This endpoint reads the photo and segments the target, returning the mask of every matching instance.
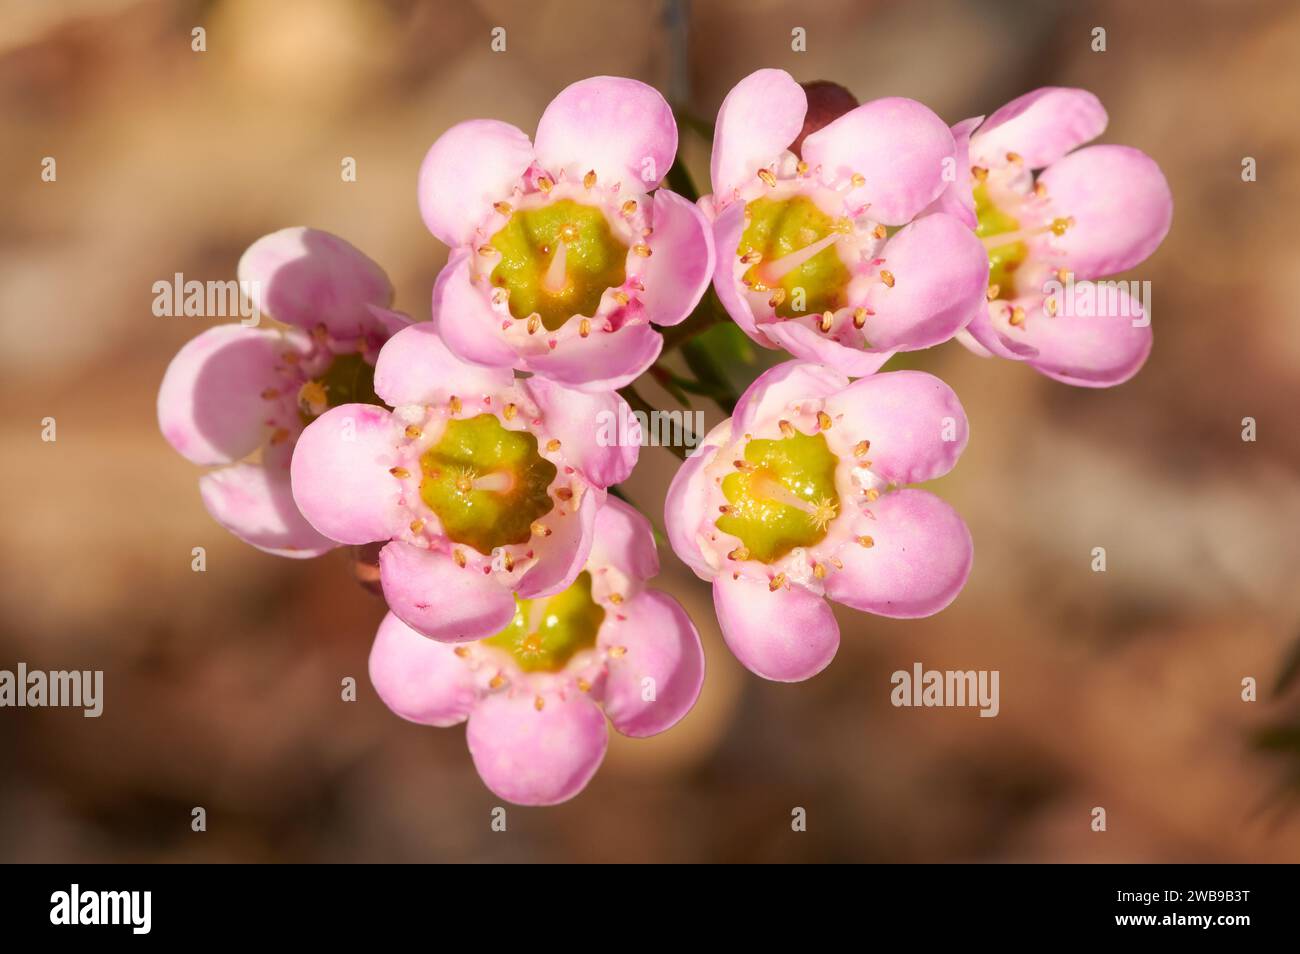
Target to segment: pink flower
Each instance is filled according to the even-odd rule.
[[[969,574],[973,553],[970,533],[957,512],[930,492],[898,486],[937,478],[952,468],[967,442],[967,420],[958,399],[948,386],[931,375],[910,370],[879,374],[851,382],[842,374],[812,363],[789,362],[768,370],[743,394],[732,418],[717,426],[679,470],[668,492],[665,511],[670,542],[676,554],[702,578],[711,581],[722,634],[735,655],[756,674],[778,681],[800,681],[828,666],[839,645],[839,628],[824,597],[878,615],[910,619],[936,613],[954,600]]]
[[[580,390],[612,390],[629,383],[653,363],[662,348],[662,337],[651,325],[677,325],[695,308],[712,274],[714,259],[709,227],[695,205],[665,189],[654,189],[674,161],[678,134],[671,110],[657,90],[629,78],[595,77],[570,85],[550,103],[539,122],[535,144],[517,127],[494,120],[470,120],[450,128],[429,149],[419,175],[419,207],[429,230],[452,250],[433,292],[433,321],[448,347],[461,358],[484,366],[527,370]]]
[[[942,194],[954,164],[954,136],[940,118],[913,99],[889,98],[866,102],[805,137],[798,157],[788,150],[802,131],[808,102],[805,91],[783,70],[763,69],[743,79],[726,97],[718,114],[711,167],[714,194],[700,203],[714,219],[714,240],[718,256],[714,284],[721,301],[735,322],[757,343],[858,376],[873,372],[894,352],[924,348],[949,340],[978,312],[987,283],[988,258],[959,218],[946,214],[920,215]]]
[[[1092,280],[1122,272],[1146,260],[1167,234],[1172,218],[1172,194],[1157,164],[1140,150],[1114,144],[1078,148],[1104,131],[1108,117],[1097,98],[1085,90],[1047,87],[1036,90],[1006,104],[986,120],[971,118],[955,126],[960,178],[934,207],[963,217],[982,239],[991,260],[989,302],[959,339],[978,354],[1021,360],[1053,379],[1080,386],[1107,387],[1129,380],[1145,362],[1152,344],[1149,312],[1140,298],[1119,287],[1101,294]]]
[[[516,611],[512,590],[524,599],[550,595],[569,587],[587,560],[597,510],[608,486],[625,479],[635,464],[640,446],[606,446],[600,424],[628,411],[617,393],[589,394],[567,389],[539,377],[516,381],[511,370],[473,366],[459,360],[441,342],[430,323],[416,323],[397,333],[378,355],[373,385],[378,396],[395,410],[362,403],[332,408],[305,429],[294,452],[291,468],[293,498],[310,524],[327,538],[347,545],[391,540],[379,554],[382,590],[393,613],[429,637],[451,641],[478,640],[505,627]]]
[[[486,640],[455,645],[425,638],[391,612],[380,625],[370,658],[370,678],[383,701],[402,718],[429,725],[450,726],[468,720],[467,740],[475,766],[489,789],[504,799],[524,805],[550,805],[570,799],[584,788],[603,759],[607,743],[606,716],[623,735],[648,737],[674,726],[694,705],[703,683],[704,660],[698,633],[680,605],[669,596],[643,587],[659,570],[650,524],[639,513],[612,497],[597,512],[594,543],[583,572],[569,588],[547,600],[519,600],[502,632]]]
[[[287,557],[313,557],[336,545],[313,529],[294,506],[289,483],[289,457],[306,421],[343,402],[374,400],[371,382],[379,348],[410,319],[389,310],[393,289],[381,268],[349,243],[324,231],[291,227],[259,239],[243,254],[237,270],[241,285],[260,314],[294,327],[277,329],[227,324],[209,329],[186,344],[169,365],[158,393],[157,410],[161,432],[177,451],[195,464],[218,467],[199,478],[203,503],[217,521],[241,539],[265,551]]]

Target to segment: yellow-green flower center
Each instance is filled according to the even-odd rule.
[[[443,436],[421,456],[420,497],[440,519],[445,535],[454,542],[465,544],[486,555],[496,547],[524,543],[530,538],[532,522],[550,512],[554,505],[546,489],[558,473],[555,466],[540,456],[536,438],[529,432],[507,430],[493,414],[482,414],[472,418],[448,420]]]
[[[796,432],[791,436],[778,439],[757,439],[747,442],[739,469],[723,478],[721,488],[728,503],[725,512],[716,522],[717,528],[740,539],[744,551],[735,558],[773,563],[797,547],[810,547],[825,538],[829,524],[838,514],[839,501],[834,479],[837,460],[821,434],[807,435]]]
[[[322,374],[302,385],[298,394],[299,414],[304,424],[310,423],[327,410],[344,404],[361,403],[385,406],[374,390],[374,368],[359,352],[336,355]]]
[[[846,291],[851,275],[832,243],[796,266],[779,275],[772,275],[772,263],[843,230],[845,226],[819,208],[812,199],[802,195],[784,199],[757,198],[746,206],[749,223],[742,234],[737,253],[743,260],[757,255],[758,261],[745,272],[744,279],[753,287],[783,290],[774,296],[776,315],[787,318],[839,309],[848,304]]]
[[[990,265],[989,284],[991,289],[996,289],[995,298],[1010,299],[1015,297],[1015,273],[1027,258],[1028,249],[1024,241],[1014,241],[1007,244],[988,248]],[[987,187],[981,184],[973,189],[977,219],[976,235],[982,239],[998,235],[1017,232],[1020,228],[1019,221],[994,205],[988,194]]]
[[[572,315],[595,316],[605,289],[619,287],[625,282],[628,246],[615,237],[602,210],[564,198],[536,208],[513,211],[506,225],[491,237],[490,244],[501,256],[491,275],[491,284],[509,291],[508,308],[514,319],[526,319],[536,313],[547,330],[558,330]]]
[[[524,672],[542,671],[559,672],[577,652],[595,646],[598,632],[606,611],[591,598],[591,575],[583,571],[569,588],[548,598],[537,600],[516,599],[516,613],[510,624],[498,635],[485,639],[483,643],[509,651]]]

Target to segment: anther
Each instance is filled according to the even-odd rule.
[[[630,217],[636,213],[637,209],[637,203],[635,200],[629,199],[622,204],[620,211],[623,216]]]
[[[413,440],[417,439],[422,436],[422,431],[420,427],[414,424],[409,424],[404,428],[404,433],[407,438]]]
[[[452,554],[454,562],[456,563],[458,567],[463,568],[467,565],[467,559],[463,551],[459,549],[455,549]]]
[[[597,184],[597,175],[594,170],[590,170],[584,175],[583,184],[586,189],[591,189]]]
[[[584,316],[579,323],[579,333],[581,338],[587,338],[590,333],[590,320]]]
[[[833,423],[831,417],[824,411],[819,411],[817,414],[817,418],[820,429],[824,431],[830,429]]]
[[[410,521],[409,528],[412,533],[418,535],[423,531],[425,524],[424,519],[417,519]]]
[[[854,446],[853,451],[854,456],[859,458],[864,457],[870,452],[870,440],[861,440]]]
[[[779,573],[769,580],[769,591],[774,592],[784,586],[786,582],[785,574]]]
[[[834,317],[834,313],[828,310],[822,314],[819,320],[819,328],[822,333],[829,333],[833,327]]]
[[[850,182],[853,188],[859,188],[865,185],[866,181],[864,176],[859,173],[855,173],[850,177]]]
[[[773,295],[769,298],[768,305],[773,308],[776,308],[782,304],[787,296],[784,288],[778,288],[773,291]]]
[[[775,187],[776,183],[776,178],[772,172],[766,168],[758,169],[757,175],[764,184],[770,188]]]
[[[867,535],[863,535],[856,538],[859,545],[865,548],[870,548],[874,546],[874,541],[872,537]]]
[[[882,269],[879,274],[881,280],[887,287],[892,288],[895,284],[895,277],[891,271]]]
[[[572,499],[573,495],[572,489],[568,487],[560,487],[555,490],[554,494],[556,498],[562,501],[568,501]]]
[[[987,168],[978,166],[971,166],[971,173],[974,179],[980,182],[983,182],[987,180],[990,171]]]
[[[777,423],[784,438],[791,438],[795,436],[797,432],[789,420],[782,419]]]
[[[549,176],[543,175],[538,179],[537,184],[538,188],[544,193],[549,193],[554,185],[554,181]]]
[[[395,466],[389,469],[389,473],[393,476],[399,479],[405,479],[409,477],[410,473],[406,468],[399,466]]]
[[[855,328],[860,330],[864,327],[868,314],[867,309],[860,307],[856,307],[853,313],[852,322]]]
[[[448,405],[450,413],[455,414],[461,413],[463,406],[461,399],[458,397],[453,395],[450,399]]]
[[[546,447],[548,451],[553,453],[558,451],[561,446],[561,440],[553,438],[547,442]]]
[[[641,257],[646,258],[650,257],[653,253],[652,249],[649,246],[642,243],[638,243],[632,247],[633,253]]]
[[[528,317],[527,322],[527,330],[528,334],[535,334],[541,326],[541,320],[539,315],[535,313]]]
[[[744,562],[750,558],[750,554],[747,548],[740,546],[728,552],[727,557],[731,560]]]
[[[510,215],[512,211],[512,207],[509,203],[502,201],[496,201],[493,206],[495,211],[502,215]]]
[[[533,535],[545,538],[551,535],[552,531],[550,528],[544,525],[539,521],[534,521],[530,526],[530,530]]]
[[[986,300],[993,301],[997,299],[1000,292],[1000,285],[996,283],[993,283],[988,286],[986,293]]]
[[[513,419],[517,413],[517,406],[513,403],[506,403],[502,409],[502,416],[508,421]]]

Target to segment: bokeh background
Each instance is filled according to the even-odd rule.
[[[863,2],[530,0],[526,2],[9,0],[0,5],[0,447],[0,668],[105,669],[105,714],[95,721],[74,710],[0,710],[0,861],[1300,861],[1300,688],[1289,681],[1300,615],[1300,343],[1295,212],[1300,206],[1300,6],[1289,2]],[[762,65],[843,83],[860,96],[911,95],[955,122],[1041,84],[1082,85],[1100,94],[1112,117],[1103,141],[1134,144],[1159,160],[1176,195],[1174,230],[1136,276],[1153,281],[1154,355],[1136,380],[1110,391],[1072,390],[1010,363],[983,361],[951,343],[917,359],[956,387],[971,417],[973,441],[955,472],[935,487],[967,517],[977,545],[974,573],[956,604],[928,621],[896,622],[840,611],[844,645],[830,669],[809,683],[778,686],[747,674],[721,645],[707,590],[665,550],[659,585],[682,599],[703,631],[710,670],[701,704],[673,731],[645,742],[614,738],[606,764],[583,795],[556,809],[510,808],[507,834],[489,831],[494,796],[476,778],[460,729],[426,729],[395,718],[369,689],[365,659],[383,604],[360,587],[342,553],[310,562],[278,560],[242,545],[211,522],[198,499],[196,473],[157,434],[154,394],[170,355],[211,320],[153,317],[151,283],[173,276],[227,280],[252,239],[289,224],[338,231],[388,268],[402,309],[423,318],[445,249],[422,228],[413,198],[416,169],[430,142],[453,121],[495,115],[531,131],[548,99],[570,81],[601,72],[641,77],[708,119],[734,81]],[[1001,715],[890,707],[890,674],[920,661],[928,668],[1001,670]],[[675,458],[650,448],[624,490],[658,521]],[[707,182],[707,145],[684,129],[682,155],[702,186]],[[207,808],[208,832],[190,831],[191,807]],[[40,181],[42,156],[57,158],[58,182]],[[191,572],[191,547],[207,547],[207,572]],[[1091,572],[1092,547],[1107,547],[1108,572]],[[358,679],[359,701],[340,701],[343,677]],[[1242,157],[1258,159],[1258,182],[1241,181]],[[358,182],[340,181],[343,156],[356,157]],[[58,419],[57,443],[40,441],[43,417]],[[1259,701],[1241,701],[1242,678],[1258,679]],[[1107,808],[1108,831],[1090,830],[1092,807]],[[207,52],[191,51],[192,27],[207,29]],[[793,27],[807,29],[807,52],[791,52]],[[1242,418],[1258,421],[1258,441],[1241,441]],[[807,810],[808,831],[791,831],[792,808]],[[1094,26],[1107,29],[1107,52],[1090,49]],[[489,49],[496,26],[506,27],[507,52]]]

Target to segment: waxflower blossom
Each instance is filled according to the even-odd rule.
[[[676,724],[697,701],[705,671],[699,634],[680,605],[668,595],[645,588],[644,582],[658,573],[658,560],[650,525],[639,513],[611,496],[597,513],[593,546],[583,571],[567,589],[546,599],[518,599],[509,622],[498,633],[480,641],[453,645],[423,637],[390,612],[380,625],[369,661],[370,678],[382,700],[396,713],[409,721],[443,727],[467,721],[467,741],[475,766],[486,785],[500,797],[522,805],[551,805],[578,795],[599,767],[607,746],[606,718],[622,734],[639,738],[657,734]]]
[[[764,69],[749,75],[727,94],[718,115],[711,164],[713,195],[700,201],[713,223],[717,262],[713,286],[729,315],[756,342],[858,377],[873,372],[894,352],[926,348],[950,339],[978,313],[987,284],[988,258],[961,219],[938,210],[922,215],[942,194],[955,166],[955,141],[945,122],[921,104],[905,98],[882,98],[855,107],[802,139],[799,156],[789,150],[802,134],[809,101],[804,89],[782,70]]]
[[[1094,95],[1084,90],[1052,87],[1035,90],[1003,106],[991,116],[970,118],[952,127],[958,148],[958,178],[934,208],[961,216],[986,245],[991,265],[986,306],[958,338],[975,353],[1023,361],[1054,380],[1086,387],[1111,387],[1132,378],[1144,363],[1153,344],[1148,303],[1121,287],[1100,287],[1092,281],[1124,271],[1144,261],[1160,244],[1172,223],[1172,195],[1157,163],[1137,149],[1118,145],[1081,146],[1104,132],[1108,115]]]
[[[844,375],[813,363],[787,362],[762,374],[741,397],[732,418],[715,427],[675,476],[664,507],[669,538],[675,553],[712,587],[723,638],[742,663],[759,675],[778,681],[802,681],[830,663],[839,645],[839,629],[825,598],[884,617],[910,618],[932,615],[947,606],[963,587],[972,562],[973,542],[964,521],[946,502],[924,490],[899,486],[937,478],[952,468],[967,442],[967,420],[954,392],[938,378],[915,370],[881,373],[850,382]]]
[[[200,494],[207,509],[220,524],[246,542],[271,554],[301,558],[317,556],[338,545],[316,531],[298,511],[290,490],[289,461],[304,425],[335,405],[357,401],[377,403],[372,384],[376,355],[390,336],[410,323],[408,317],[389,310],[394,290],[382,269],[352,245],[331,233],[300,227],[281,230],[257,240],[240,259],[237,276],[259,314],[291,327],[271,328],[229,324],[208,329],[183,346],[167,368],[158,394],[157,411],[161,433],[176,450],[193,463],[216,468],[200,477]]]
[[[433,322],[448,347],[462,359],[486,366],[525,370],[586,391],[612,390],[629,383],[653,363],[662,348],[662,336],[652,327],[679,324],[698,303],[713,273],[714,257],[709,226],[693,203],[657,185],[674,161],[679,136],[670,107],[656,90],[632,79],[597,76],[568,86],[543,111],[534,143],[517,127],[494,120],[470,120],[450,128],[431,147],[419,172],[419,206],[427,227],[452,250],[433,292]]]
[[[291,462],[292,496],[305,517],[323,536],[346,545],[388,541],[379,554],[380,582],[390,609],[408,625],[430,637],[452,641],[480,639],[503,629],[516,612],[513,593],[526,600],[550,595],[569,587],[587,560],[596,513],[608,486],[626,478],[636,463],[639,446],[601,446],[594,423],[601,415],[627,413],[617,393],[590,394],[567,389],[540,377],[516,380],[511,370],[468,365],[451,354],[428,322],[413,324],[394,335],[377,357],[374,390],[387,407],[356,403],[332,408],[303,430]]]

